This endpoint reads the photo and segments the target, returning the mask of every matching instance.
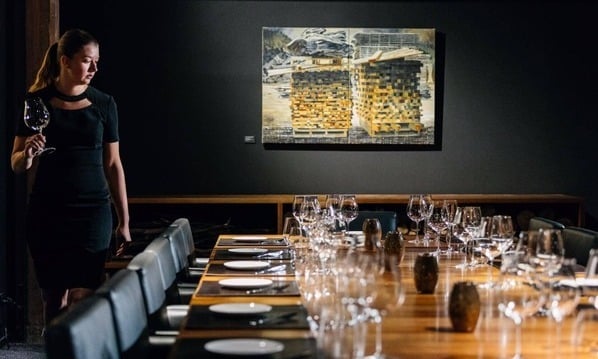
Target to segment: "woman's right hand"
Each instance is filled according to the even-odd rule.
[[[46,139],[43,134],[36,134],[26,138],[24,148],[23,150],[25,155],[25,159],[29,159],[34,157],[38,154],[45,148]]]

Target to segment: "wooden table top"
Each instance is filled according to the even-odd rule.
[[[418,294],[415,288],[413,277],[413,264],[418,252],[435,250],[435,247],[425,248],[408,245],[403,260],[400,265],[402,281],[406,292],[405,302],[396,310],[388,314],[384,319],[382,328],[383,338],[383,351],[387,358],[397,357],[402,358],[511,358],[515,350],[515,327],[512,321],[501,314],[497,308],[497,295],[493,290],[478,288],[482,304],[476,329],[470,333],[457,332],[452,329],[448,311],[449,295],[454,284],[461,281],[471,281],[478,284],[486,282],[490,278],[499,279],[500,272],[495,268],[485,265],[467,269],[460,269],[455,266],[463,261],[463,256],[460,252],[450,256],[440,255],[439,260],[439,280],[434,294]],[[522,325],[522,353],[525,358],[570,358],[597,357],[598,353],[591,354],[582,352],[588,350],[588,346],[575,346],[570,343],[574,319],[573,315],[564,320],[559,340],[556,322],[548,317],[534,316],[525,320]],[[237,336],[259,336],[279,338],[307,338],[314,335],[308,330],[263,330],[251,329],[231,331],[181,329],[177,342],[191,338],[211,338]],[[240,302],[247,301],[247,297],[239,296],[203,296],[198,293],[205,283],[219,280],[227,276],[204,275],[194,297],[191,301],[191,306],[204,305],[226,302]],[[301,296],[265,296],[263,297],[251,297],[252,300],[275,305],[295,305],[301,303]],[[366,350],[366,354],[374,353],[375,335],[374,324],[368,324]],[[171,358],[179,358],[186,357],[175,344]],[[596,333],[596,341],[590,345],[598,351],[598,333]],[[284,280],[294,280],[290,275]],[[216,248],[224,248],[217,244]]]

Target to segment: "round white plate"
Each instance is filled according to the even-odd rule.
[[[254,338],[240,338],[238,339],[227,339],[215,340],[208,342],[204,345],[204,349],[212,353],[234,355],[262,355],[278,353],[284,350],[284,344],[280,342],[266,339]]]
[[[250,302],[252,303],[226,303],[210,305],[209,310],[216,313],[225,314],[258,314],[270,312],[273,308],[269,305]]]
[[[267,253],[269,249],[261,248],[232,248],[227,250],[229,251],[229,252],[237,254],[250,255],[254,255]]]
[[[262,236],[235,236],[237,237],[232,237],[233,240],[240,242],[261,242],[266,240],[269,238]]]
[[[224,266],[229,269],[240,270],[252,270],[263,269],[268,267],[271,265],[265,261],[248,261],[240,260],[238,261],[228,261],[223,263]]]
[[[219,285],[225,287],[243,289],[248,289],[261,288],[269,286],[273,284],[272,280],[264,278],[229,278],[218,281]]]

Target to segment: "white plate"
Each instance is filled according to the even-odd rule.
[[[271,265],[267,262],[263,261],[248,261],[241,260],[237,261],[232,261],[224,262],[223,264],[226,268],[230,269],[241,270],[252,270],[263,269],[268,267]]]
[[[229,252],[237,254],[251,255],[262,254],[268,252],[268,249],[262,248],[232,248],[227,250],[229,251]]]
[[[277,353],[284,350],[284,344],[280,342],[266,339],[252,338],[240,338],[238,339],[227,339],[215,340],[208,342],[204,345],[204,349],[212,353],[234,355],[264,355]]]
[[[272,307],[269,305],[250,302],[252,303],[226,303],[210,305],[209,310],[216,313],[225,314],[255,314],[266,313],[272,310]]]
[[[235,288],[242,289],[247,289],[262,288],[267,287],[273,284],[272,280],[263,278],[230,278],[224,279],[217,282],[223,287]]]
[[[266,240],[269,238],[262,236],[235,236],[237,237],[232,237],[233,240],[240,242],[251,242],[249,243],[261,242]]]

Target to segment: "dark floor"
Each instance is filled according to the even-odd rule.
[[[0,359],[45,359],[46,357],[43,345],[35,345],[19,343],[11,343],[8,345],[3,345],[0,349]]]

